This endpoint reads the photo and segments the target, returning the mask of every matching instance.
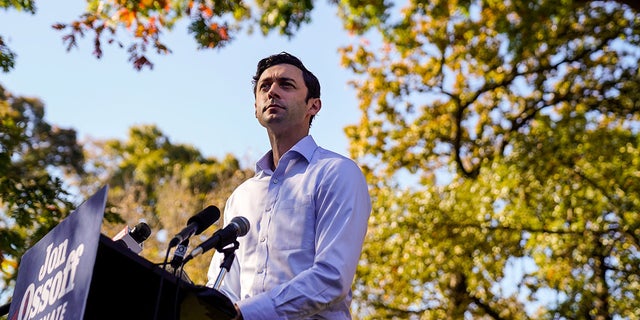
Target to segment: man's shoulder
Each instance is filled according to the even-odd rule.
[[[322,160],[331,161],[340,163],[357,164],[354,160],[347,156],[331,150],[320,147],[318,147],[316,151],[317,157]]]
[[[315,165],[324,169],[319,169],[326,173],[332,172],[336,174],[345,174],[352,175],[350,174],[362,175],[362,171],[359,165],[352,159],[348,157],[337,152],[319,147],[316,151],[315,160]]]
[[[318,157],[325,159],[331,159],[336,161],[340,161],[355,162],[350,158],[345,155],[339,153],[332,150],[326,149],[322,147],[318,146],[316,150]]]
[[[234,188],[230,196],[232,197],[239,194],[252,193],[256,192],[256,188],[260,188],[260,184],[269,182],[261,178],[258,172],[256,174],[246,179]]]

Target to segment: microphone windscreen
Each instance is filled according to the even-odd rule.
[[[215,206],[211,205],[206,208],[199,213],[189,219],[187,223],[189,225],[193,223],[197,224],[197,229],[195,234],[199,234],[208,228],[219,219],[220,215],[220,210]]]
[[[151,230],[147,223],[143,222],[141,222],[134,226],[129,233],[134,240],[138,243],[142,243],[144,241],[150,236],[151,232]]]
[[[238,227],[237,236],[240,237],[245,236],[248,232],[250,228],[250,224],[247,218],[246,218],[242,216],[237,216],[232,219],[232,222],[235,222]]]

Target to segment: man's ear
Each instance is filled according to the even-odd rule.
[[[309,101],[310,105],[309,110],[311,115],[315,115],[320,111],[322,106],[321,99],[319,98],[311,98]]]

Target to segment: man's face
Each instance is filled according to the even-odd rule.
[[[280,64],[269,67],[262,73],[257,83],[256,88],[255,115],[262,126],[276,130],[279,129],[301,129],[308,130],[310,117],[318,112],[320,108],[320,101],[317,97],[306,100],[308,90],[304,82],[302,71],[293,65],[285,64]]]

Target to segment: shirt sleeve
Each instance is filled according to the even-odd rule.
[[[324,174],[322,181],[318,186],[315,198],[317,213],[315,248],[316,255],[312,267],[298,274],[289,281],[275,287],[271,290],[237,302],[245,320],[264,319],[302,319],[329,308],[335,303],[342,302],[350,292],[362,248],[371,209],[371,204],[367,185],[360,169],[354,162],[343,161],[331,165]]]

